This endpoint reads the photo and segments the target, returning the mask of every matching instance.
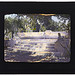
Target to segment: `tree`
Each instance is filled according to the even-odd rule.
[[[26,32],[27,30],[27,26],[30,32],[31,31],[36,32],[48,30],[56,31],[60,30],[58,31],[65,30],[70,30],[71,29],[70,26],[70,16],[67,14],[16,14],[16,16],[15,17],[11,17],[5,18],[5,27],[4,31],[5,29],[5,34],[10,33],[8,32],[12,32],[12,37],[13,39],[13,34],[17,32]],[[51,16],[53,16],[53,15],[57,17],[59,20],[60,18],[60,22],[58,23],[53,20],[52,20]],[[12,15],[11,13],[10,15]],[[67,25],[66,23],[67,21]],[[62,21],[64,22],[61,22]]]
[[[57,14],[57,16],[56,14],[57,18],[61,20],[62,21],[63,21],[62,25],[65,29],[66,30],[70,31],[71,27],[70,25],[71,25],[70,15],[68,14]],[[67,21],[67,25],[66,23]]]

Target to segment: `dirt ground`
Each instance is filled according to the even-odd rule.
[[[57,40],[57,38],[53,38],[52,40],[52,38],[48,38],[47,40],[47,38],[39,39],[38,38],[32,39],[28,38],[30,39],[25,38],[20,38],[18,39],[13,39],[15,42],[16,40],[16,42],[13,47],[10,46],[4,49],[4,58],[5,62],[68,62],[70,59],[64,57],[60,57],[60,52],[57,52],[55,49],[55,43]],[[39,33],[41,37],[42,34],[43,33]],[[19,36],[22,36],[22,35],[22,34],[19,34]],[[37,35],[33,35],[34,36],[38,35],[35,33]],[[32,36],[32,35],[31,33],[30,36]],[[23,37],[24,37],[24,34],[23,36]],[[56,34],[55,36],[57,36]],[[11,43],[12,45],[12,42]]]

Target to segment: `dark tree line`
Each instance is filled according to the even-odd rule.
[[[64,31],[62,30],[67,31],[65,30],[69,31],[70,29],[70,22],[71,24],[70,20],[70,16],[67,14],[57,14],[53,16],[55,16],[62,21],[64,22],[58,22],[60,23],[53,21],[55,20],[52,20],[51,16],[52,18],[52,16],[45,14],[47,15],[37,14],[17,14],[13,17],[5,17],[4,20],[5,18],[4,27],[4,35],[6,35],[10,34],[11,37],[11,34],[13,39],[13,34],[16,34],[18,32],[40,32],[38,31],[43,32],[47,30],[58,31]],[[67,20],[67,24],[65,24],[66,22]]]

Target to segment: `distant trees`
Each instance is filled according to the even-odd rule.
[[[63,29],[64,27],[64,30],[70,31],[71,27],[71,19],[69,14],[57,14],[57,16],[56,14],[57,18],[61,20],[62,21],[63,21],[60,26],[62,26]],[[66,23],[67,21],[67,25]]]
[[[45,15],[47,16],[35,14],[17,14],[13,17],[9,17],[11,16],[3,18],[5,19],[4,26],[4,35],[9,35],[10,34],[13,39],[13,34],[16,34],[18,32],[36,32],[43,31],[43,32],[47,30],[58,31],[66,30],[70,30],[71,29],[70,26],[70,16],[66,14],[58,14],[54,15],[59,19],[60,19],[60,22],[56,22],[53,20],[52,20],[51,16],[47,15],[49,16]],[[67,25],[66,23],[67,21]],[[62,21],[64,22],[61,22]]]

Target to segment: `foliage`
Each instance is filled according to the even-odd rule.
[[[64,29],[65,30],[70,31],[71,29],[71,25],[70,27],[71,23],[70,16],[69,14],[57,14],[57,16],[56,14],[57,18],[61,20],[62,21],[63,21],[62,25],[61,25]],[[65,24],[66,22],[67,20],[67,24]]]
[[[10,17],[6,17],[5,19],[4,26],[5,24],[4,29],[4,35],[7,35],[8,37],[9,33],[12,33],[11,37],[12,35],[12,39],[13,37],[14,32],[16,34],[18,32],[36,32],[43,31],[43,32],[47,30],[57,31],[70,30],[71,29],[70,26],[70,16],[67,14],[58,14],[54,15],[59,19],[60,19],[60,22],[56,22],[50,18],[52,17],[50,16],[46,16],[35,14],[37,15],[33,14],[17,14],[14,18],[9,16]],[[67,20],[67,25],[66,23]],[[64,22],[61,22],[62,21]]]

